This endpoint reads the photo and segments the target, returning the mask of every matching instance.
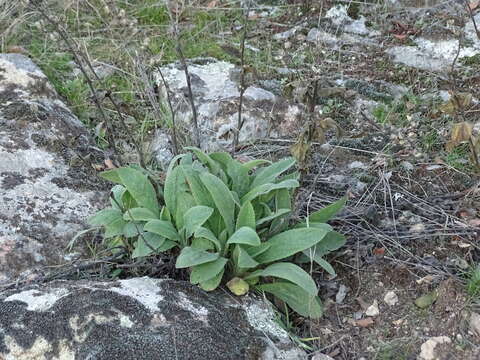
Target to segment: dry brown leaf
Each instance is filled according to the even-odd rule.
[[[468,93],[458,93],[456,94],[452,94],[451,98],[446,102],[440,105],[438,108],[441,112],[452,115],[454,115],[459,109],[467,107],[471,104],[472,100],[472,94]]]
[[[28,51],[23,47],[22,46],[10,45],[12,46],[8,46],[6,50],[6,53],[16,53],[26,55],[28,55]]]
[[[356,326],[363,327],[365,328],[366,327],[370,326],[374,324],[374,322],[373,318],[369,317],[366,318],[358,320],[355,322]]]
[[[217,6],[218,4],[218,0],[214,0],[210,1],[207,5],[207,8],[213,8]]]
[[[290,151],[292,155],[297,161],[300,165],[301,167],[305,162],[306,158],[311,145],[308,141],[305,140],[305,135],[301,134],[298,139],[298,140],[295,144],[291,146]]]
[[[446,151],[451,151],[455,147],[461,143],[469,140],[472,135],[473,127],[471,123],[467,122],[460,122],[462,123],[457,123],[453,125],[451,133],[451,139],[447,142],[446,147]]]
[[[104,162],[107,169],[114,169],[117,167],[112,163],[114,162],[110,159],[105,159],[105,161]]]
[[[403,40],[407,38],[408,34],[404,33],[405,34],[393,34],[393,36],[399,40]]]

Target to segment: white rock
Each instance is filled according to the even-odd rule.
[[[310,359],[315,360],[334,360],[333,358],[325,354],[323,354],[319,353],[321,354],[316,354]]]
[[[440,344],[446,344],[451,343],[451,339],[449,337],[445,336],[441,336],[437,337],[433,337],[431,338],[421,345],[421,350],[420,354],[417,358],[417,360],[436,360],[440,358],[436,355],[435,350],[436,346]]]
[[[336,295],[336,302],[337,304],[341,304],[345,298],[348,291],[348,289],[345,285],[341,284],[339,287],[339,289]]]
[[[384,297],[384,301],[387,305],[392,306],[396,305],[398,302],[398,297],[394,291],[388,291],[385,295]]]
[[[368,307],[365,313],[368,316],[375,317],[379,315],[380,313],[377,300],[374,300],[373,304]]]
[[[480,337],[480,314],[476,313],[477,312],[472,312],[472,313],[469,320],[470,329],[476,336]]]

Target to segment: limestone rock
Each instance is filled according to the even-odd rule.
[[[190,60],[188,66],[191,79],[192,90],[197,111],[202,148],[208,150],[216,150],[231,146],[233,137],[233,132],[237,125],[238,115],[239,87],[239,69],[234,64],[209,58]],[[246,89],[244,93],[242,112],[242,117],[244,124],[239,135],[240,142],[245,142],[272,136],[291,135],[299,132],[303,111],[301,105],[291,103],[256,84],[254,74],[247,73]],[[172,102],[176,111],[176,122],[181,132],[189,134],[192,138],[191,124],[192,112],[188,97],[187,87],[184,70],[178,62],[160,68],[169,88]],[[153,148],[158,152],[158,162],[165,162],[165,151],[157,146]],[[159,72],[155,78],[165,98],[166,92]],[[157,144],[162,141],[154,139],[153,143]]]
[[[58,98],[54,90],[43,73],[30,59],[20,54],[0,54],[0,284],[10,281],[26,270],[31,271],[40,265],[52,265],[62,261],[61,254],[74,234],[83,228],[85,218],[102,206],[102,197],[97,190],[101,188],[92,170],[80,160],[92,152],[92,143],[84,126],[65,106]]]
[[[451,339],[449,337],[445,336],[439,336],[437,337],[433,337],[431,338],[421,345],[421,350],[420,354],[417,359],[418,360],[434,360],[439,359],[439,358],[436,351],[436,347],[441,344],[449,344],[451,343]]]
[[[111,282],[79,281],[59,281],[40,286],[31,286],[21,290],[10,290],[0,296],[0,359],[12,360],[51,358],[62,359],[175,359],[182,360],[208,359],[213,360],[236,359],[286,359],[293,360],[306,358],[305,353],[294,346],[287,334],[274,320],[274,314],[270,307],[261,301],[250,298],[234,299],[220,291],[208,293],[186,282],[154,279],[145,277]]]

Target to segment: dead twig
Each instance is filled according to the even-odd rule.
[[[243,99],[246,88],[245,83],[245,44],[247,35],[248,27],[248,18],[250,10],[251,5],[251,1],[247,1],[248,5],[245,11],[242,36],[240,47],[240,58],[241,62],[240,85],[239,99],[238,112],[237,126],[234,132],[234,137],[233,141],[232,152],[235,153],[239,140],[239,135],[242,128],[244,124],[244,120],[242,118]]]

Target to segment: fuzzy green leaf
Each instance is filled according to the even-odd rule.
[[[345,205],[347,200],[346,195],[335,202],[309,215],[308,221],[310,222],[325,223],[338,213]]]
[[[122,213],[120,210],[111,208],[107,208],[97,212],[96,214],[90,217],[87,221],[89,225],[96,226],[106,226],[119,219],[122,219]]]
[[[146,208],[131,208],[133,209],[128,209],[123,215],[124,220],[131,221],[146,221],[159,218],[158,217],[158,216],[150,210]]]
[[[202,250],[190,247],[186,247],[182,249],[182,250],[176,261],[176,268],[185,268],[194,266],[214,261],[219,257],[218,253],[212,253]]]
[[[292,157],[290,157],[277,162],[270,165],[257,171],[256,175],[252,183],[251,187],[254,188],[264,184],[270,183],[274,182],[277,177],[290,168],[295,164],[295,159]]]
[[[189,237],[200,227],[205,223],[212,214],[214,210],[212,208],[205,206],[194,206],[184,213],[184,226],[187,232],[187,237]]]
[[[215,246],[218,251],[222,251],[222,245],[218,239],[216,237],[212,231],[207,228],[203,227],[200,227],[195,231],[194,236],[196,238],[201,238],[206,239],[212,242]]]
[[[249,227],[241,227],[228,239],[227,244],[243,244],[252,246],[256,246],[260,245],[260,239],[257,234],[255,230],[254,230]]]
[[[268,292],[279,298],[290,306],[294,311],[303,316],[313,318],[318,318],[322,316],[323,312],[323,307],[318,296],[313,296],[300,287],[292,283],[286,282],[276,282],[274,283],[258,285],[257,284],[256,289]]]
[[[241,227],[249,227],[254,230],[256,229],[255,216],[254,208],[253,207],[251,203],[252,202],[246,201],[241,207],[239,213],[237,217],[236,229],[239,229]]]
[[[136,201],[139,207],[147,208],[155,214],[159,214],[159,210],[157,196],[153,186],[146,175],[136,169],[126,167],[122,168],[114,169],[101,174],[101,176],[112,181],[118,182],[126,187],[128,191]]]
[[[176,241],[180,241],[180,237],[177,231],[171,222],[162,220],[152,220],[145,224],[144,229],[145,231],[149,231],[162,236],[170,240]]]
[[[316,285],[311,276],[300,267],[292,263],[282,262],[278,262],[280,263],[275,263],[262,270],[257,271],[251,274],[248,278],[260,276],[267,277],[274,277],[283,279],[291,282],[297,285],[303,289],[311,295],[315,296],[318,292]]]
[[[258,197],[269,193],[272,191],[280,189],[286,189],[295,188],[299,186],[298,180],[286,180],[276,184],[272,183],[263,184],[256,187],[251,190],[246,194],[242,197],[241,202],[243,204],[248,201],[251,201]]]
[[[228,232],[231,235],[234,231],[234,224],[235,202],[230,191],[224,183],[220,179],[213,175],[206,173],[200,175],[201,180],[208,190],[213,199],[215,203],[216,207],[223,219]]]
[[[211,262],[206,263],[199,265],[193,267],[190,276],[190,281],[192,284],[196,284],[207,281],[215,277],[224,270],[224,267],[228,261],[228,260],[220,256],[219,258]]]
[[[199,284],[201,288],[205,291],[211,291],[216,289],[219,285],[223,277],[224,271],[223,269],[221,272],[211,279],[210,279]]]
[[[237,245],[236,246],[235,251],[237,267],[240,269],[249,269],[254,268],[260,264],[252,258],[241,246]]]
[[[327,233],[326,230],[314,228],[303,228],[299,229],[294,229],[285,231],[270,238],[266,243],[270,245],[270,248],[263,253],[257,256],[256,260],[261,263],[267,263],[283,259],[313,246],[322,240]]]
[[[279,210],[271,215],[258,220],[256,223],[256,225],[257,227],[276,219],[285,215],[286,214],[290,213],[292,211],[289,209],[279,209]]]

